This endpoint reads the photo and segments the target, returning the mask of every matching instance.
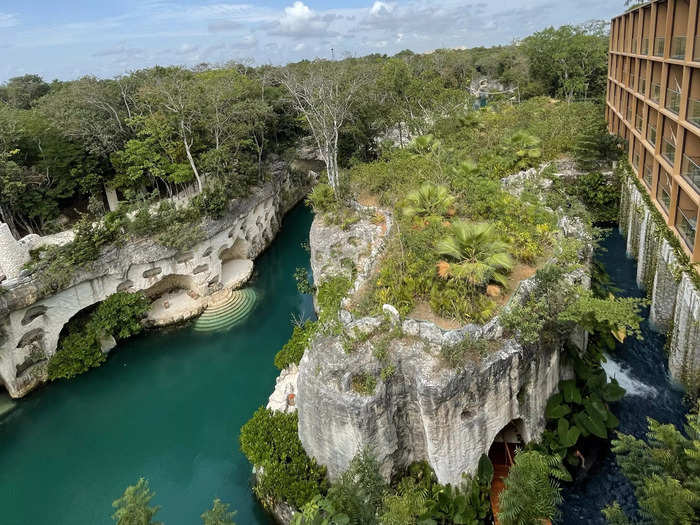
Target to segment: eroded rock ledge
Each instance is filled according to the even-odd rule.
[[[382,473],[387,478],[416,461],[425,460],[431,465],[441,483],[459,483],[463,472],[474,472],[481,455],[487,453],[494,440],[505,428],[514,429],[524,443],[538,438],[545,427],[544,413],[547,400],[556,390],[560,379],[570,377],[570,370],[560,360],[560,348],[525,349],[514,340],[505,338],[497,317],[485,325],[467,325],[456,330],[443,330],[431,322],[400,318],[393,307],[385,305],[384,316],[355,319],[348,309],[347,297],[340,312],[341,335],[319,335],[313,339],[297,370],[288,372],[278,386],[293,394],[299,417],[299,437],[308,454],[327,467],[330,478],[335,479],[346,470],[353,457],[364,447],[369,447],[380,462]],[[311,229],[311,253],[315,282],[319,283],[338,273],[347,275],[348,267],[355,267],[357,277],[350,295],[361,288],[381,254],[392,223],[390,213],[374,210],[388,218],[383,229],[367,218],[369,209],[364,208],[364,218],[346,230],[325,224],[317,216]],[[453,369],[446,366],[440,357],[440,347],[459,343],[466,338],[487,340],[491,351],[463,367]],[[560,226],[564,236],[574,236],[589,241],[582,224],[561,215]],[[374,377],[377,383],[371,392],[359,393],[352,382],[362,375]],[[534,278],[520,283],[509,304],[524,299],[534,285]],[[588,273],[581,271],[569,276],[585,286],[589,285]],[[293,409],[273,395],[269,407],[286,410]],[[586,345],[586,334],[576,334],[574,343],[581,347]],[[385,357],[379,360],[376,350],[380,344],[386,346]],[[517,174],[524,180],[536,173]]]
[[[188,319],[201,313],[208,303],[206,299],[225,287],[235,288],[247,281],[253,270],[253,261],[272,241],[279,229],[282,216],[305,195],[314,174],[292,173],[287,163],[279,161],[270,167],[272,181],[254,190],[249,197],[231,203],[227,215],[219,221],[206,220],[202,225],[206,239],[183,253],[158,245],[150,239],[141,239],[119,247],[113,246],[104,251],[98,260],[76,273],[70,286],[53,295],[43,296],[37,280],[31,275],[3,283],[5,290],[0,296],[0,379],[12,397],[21,397],[46,380],[46,363],[56,350],[62,328],[76,314],[120,291],[143,291],[153,298],[162,297],[154,303],[148,321],[154,327]],[[179,289],[181,301],[165,305],[164,293]]]

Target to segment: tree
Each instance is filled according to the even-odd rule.
[[[446,277],[451,276],[466,280],[474,285],[481,286],[493,281],[506,287],[507,277],[503,272],[509,272],[514,264],[508,244],[502,241],[493,224],[464,222],[460,221],[452,225],[452,235],[437,243],[437,250],[439,254],[447,256],[455,261],[453,264],[445,263],[438,266],[441,276]]]
[[[291,96],[296,110],[305,118],[326,167],[329,183],[337,197],[339,196],[339,181],[338,148],[340,130],[350,116],[355,99],[366,82],[362,72],[351,68],[345,63],[318,60],[313,62],[306,62],[285,68],[280,75],[280,80]]]
[[[449,189],[445,186],[426,183],[416,190],[408,194],[406,198],[407,205],[402,210],[404,215],[408,217],[420,216],[421,217],[433,216],[442,217],[449,213],[450,208],[455,201],[455,197],[449,194]]]
[[[577,26],[566,25],[556,29],[551,27],[527,37],[523,42],[523,49],[528,57],[532,76],[542,81],[551,96],[562,95],[569,103],[577,97],[601,96],[605,90],[605,73],[607,69],[607,51],[608,41],[604,23],[594,23],[589,25]]]
[[[40,76],[33,74],[27,74],[22,76],[10,78],[4,85],[0,86],[0,101],[7,103],[10,106],[17,109],[29,109],[33,102],[37,100],[49,92],[51,88]]]
[[[157,73],[152,80],[141,88],[140,93],[143,103],[152,104],[154,108],[161,111],[184,147],[185,153],[200,193],[203,188],[203,183],[193,155],[193,147],[198,136],[198,128],[201,124],[202,112],[202,105],[200,99],[202,95],[201,85],[196,81],[192,72],[176,67],[158,68]]]
[[[136,485],[127,487],[122,496],[113,502],[112,506],[116,509],[112,517],[115,522],[119,525],[162,525],[162,523],[153,521],[155,514],[160,510],[160,506],[150,506],[151,501],[156,494],[151,491],[147,480],[140,478]]]
[[[228,509],[230,505],[222,503],[220,499],[216,498],[213,502],[212,508],[203,513],[201,517],[204,525],[235,525],[234,519],[236,512],[229,512]]]
[[[558,514],[558,506],[562,501],[558,482],[552,478],[553,471],[559,463],[559,458],[548,456],[534,450],[525,452],[521,451],[516,454],[515,460],[505,481],[505,487],[499,497],[499,511],[498,518],[503,525],[540,525],[544,519],[554,520]]]

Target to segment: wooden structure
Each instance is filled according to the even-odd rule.
[[[700,262],[700,237],[697,226],[700,216],[700,36],[698,32],[698,0],[655,0],[625,13],[611,20],[606,113],[609,131],[627,140],[630,163],[668,225],[681,241],[681,245],[693,262]]]

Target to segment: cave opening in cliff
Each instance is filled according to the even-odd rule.
[[[520,419],[515,419],[508,423],[495,437],[489,450],[488,455],[494,465],[501,465],[508,466],[512,465],[514,456],[517,450],[523,447],[524,443],[523,437],[523,421]]]
[[[148,315],[149,320],[157,323],[168,321],[182,312],[187,312],[196,308],[199,299],[199,295],[195,289],[194,279],[191,275],[173,274],[169,274],[150,287],[143,291],[152,303]]]
[[[224,286],[229,286],[236,285],[248,275],[250,274],[252,262],[247,257],[250,247],[248,242],[238,237],[230,247],[221,250],[218,257],[221,261],[221,281]]]

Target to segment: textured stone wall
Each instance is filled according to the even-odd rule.
[[[352,301],[350,296],[343,303],[339,316],[342,334],[316,336],[300,362],[295,384],[281,380],[269,403],[273,409],[287,410],[279,401],[283,394],[294,393],[299,417],[299,436],[308,454],[327,467],[331,479],[345,471],[353,457],[364,447],[369,447],[380,463],[383,475],[387,478],[415,461],[425,460],[429,463],[442,483],[459,483],[463,472],[474,472],[481,455],[488,452],[497,434],[511,423],[515,423],[524,442],[538,438],[545,426],[544,411],[548,397],[557,390],[559,379],[570,376],[570,370],[561,363],[559,348],[527,350],[512,340],[505,340],[497,318],[483,326],[467,325],[459,329],[446,331],[430,322],[400,318],[393,307],[384,305],[386,316],[355,319],[347,308]],[[354,244],[363,248],[364,258],[351,260],[360,269],[354,290],[358,290],[380,257],[386,241],[386,230],[374,226],[366,217],[347,231],[321,223],[317,217],[311,230],[311,257],[316,282],[322,281],[334,272],[347,273],[341,259],[353,256],[342,247]],[[492,348],[486,357],[456,369],[446,368],[440,357],[440,347],[460,342],[467,337],[490,340]],[[376,389],[369,395],[359,394],[353,386],[353,379],[365,373],[377,379]],[[560,226],[569,235],[583,236],[580,225],[563,217]],[[391,330],[398,330],[390,336],[385,361],[375,356],[377,345]],[[520,300],[531,288],[533,280],[521,282],[511,301]],[[589,283],[586,271],[573,277],[585,286]],[[585,334],[577,334],[577,340],[585,346]]]
[[[29,253],[26,247],[14,238],[7,224],[0,222],[0,275],[4,275],[6,278],[11,279],[18,277],[23,267],[29,260]]]
[[[8,291],[0,296],[0,377],[12,397],[22,396],[46,380],[45,366],[48,358],[55,353],[62,328],[79,312],[120,291],[157,293],[166,281],[186,282],[192,291],[201,296],[208,295],[222,288],[222,269],[228,257],[234,252],[240,259],[251,260],[258,256],[271,242],[279,229],[282,215],[305,194],[308,177],[293,179],[283,162],[273,178],[276,182],[257,189],[250,197],[233,203],[226,217],[217,221],[207,221],[202,225],[207,238],[183,253],[155,244],[151,239],[142,239],[121,247],[110,247],[88,268],[77,272],[70,286],[53,295],[43,296],[37,281],[31,276],[15,281]],[[37,350],[44,358],[36,360]]]
[[[637,281],[639,286],[648,290],[651,297],[650,314],[650,321],[653,327],[669,335],[669,369],[674,378],[697,388],[700,377],[700,292],[694,285],[689,276],[680,272],[674,249],[662,236],[652,218],[649,208],[636,186],[631,181],[624,181],[621,202],[620,230],[627,238],[627,253],[638,261]]]
[[[327,467],[332,480],[345,471],[352,459],[363,447],[368,446],[380,462],[383,475],[387,477],[416,461],[425,460],[431,465],[441,483],[460,483],[462,472],[474,472],[481,455],[488,452],[497,434],[511,422],[516,421],[524,441],[537,438],[545,428],[544,410],[548,397],[556,390],[562,371],[558,349],[529,353],[512,341],[504,341],[501,349],[490,355],[484,362],[458,369],[445,369],[438,356],[440,345],[425,338],[407,335],[392,341],[387,353],[395,372],[385,380],[379,379],[373,395],[360,395],[352,389],[353,375],[361,371],[380,378],[381,370],[388,365],[375,358],[371,340],[350,353],[346,352],[339,337],[317,338],[306,352],[300,364],[296,398],[299,415],[299,435],[306,451]],[[465,332],[444,332],[430,323],[417,323],[425,326],[417,328],[446,340],[463,337]],[[404,333],[410,332],[415,321],[403,321]],[[479,328],[474,335],[482,337]]]

